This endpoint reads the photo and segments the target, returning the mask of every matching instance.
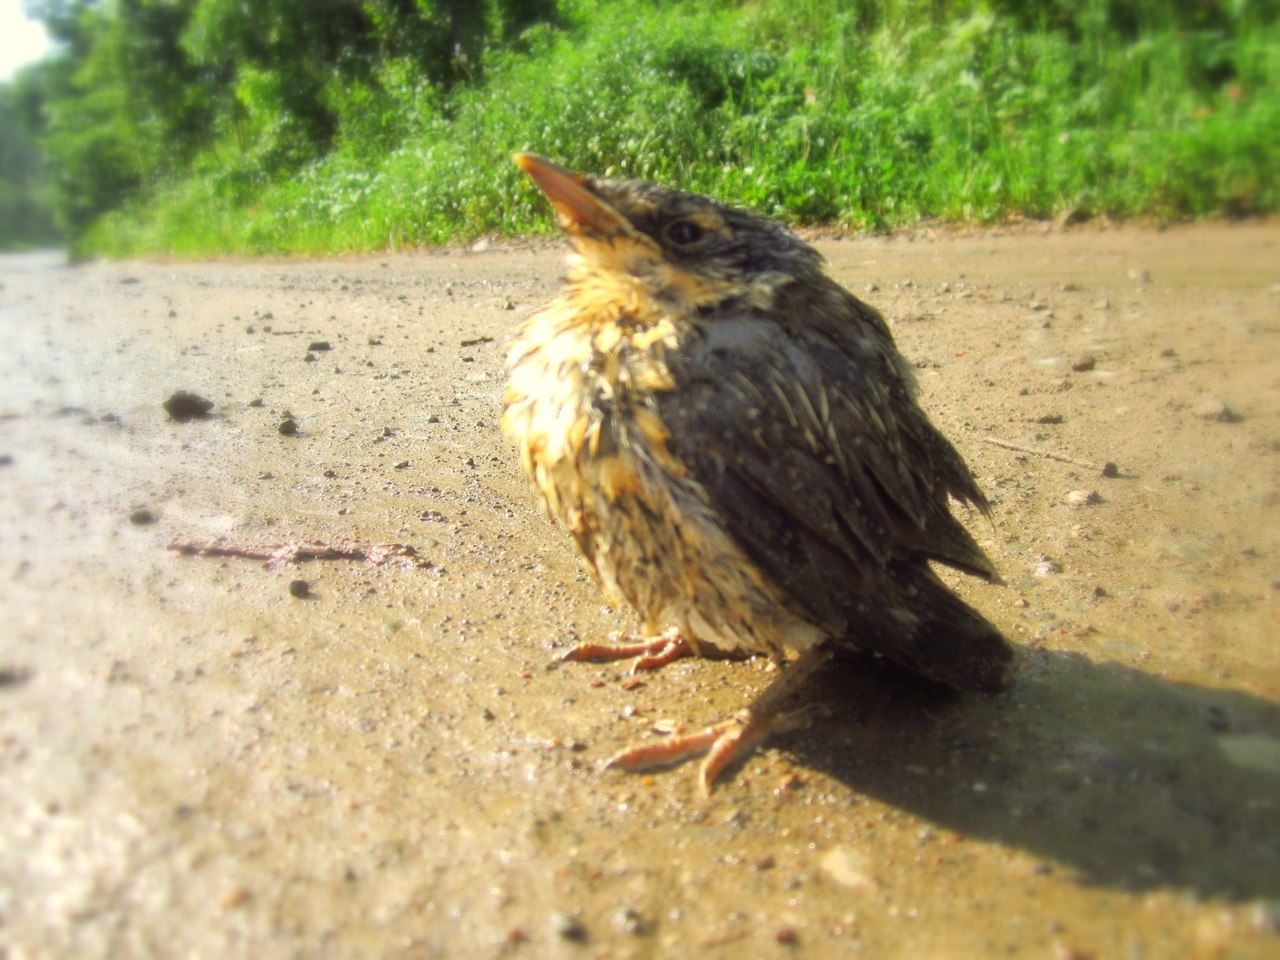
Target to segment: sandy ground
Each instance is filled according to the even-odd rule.
[[[871,662],[836,666],[810,692],[809,728],[778,736],[700,800],[692,766],[642,777],[597,769],[601,759],[667,720],[702,724],[728,715],[771,678],[765,663],[681,662],[631,685],[619,666],[550,665],[569,644],[635,627],[627,612],[605,609],[560,529],[546,525],[498,428],[504,344],[520,317],[552,298],[561,272],[560,245],[315,262],[63,265],[52,255],[0,257],[0,957],[500,957],[1277,957],[1280,939],[1280,224],[1153,229],[1092,227],[821,242],[834,275],[887,313],[904,352],[920,366],[924,405],[969,460],[994,504],[994,520],[972,523],[1008,583],[959,587],[1021,647],[1018,683],[998,698],[941,695]],[[421,567],[320,559],[268,569],[253,559],[182,556],[166,548],[175,538],[263,545],[354,539],[412,545]],[[160,403],[182,388],[215,402],[209,419],[172,423]]]

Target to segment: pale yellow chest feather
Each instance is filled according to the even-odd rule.
[[[636,493],[638,458],[653,459],[677,477],[684,470],[667,450],[667,430],[647,397],[675,386],[662,356],[677,347],[678,331],[669,319],[648,326],[595,322],[566,299],[529,318],[522,328],[508,356],[509,373],[502,430],[517,443],[524,468],[535,483],[550,514],[569,522],[573,503],[596,493],[612,500],[625,493]]]

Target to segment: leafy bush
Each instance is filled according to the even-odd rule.
[[[103,252],[322,251],[378,248],[549,228],[544,204],[510,162],[512,152],[530,149],[586,171],[650,178],[719,196],[792,221],[884,229],[931,217],[978,223],[1065,213],[1167,219],[1274,212],[1280,155],[1280,26],[1273,6],[1245,1],[1208,5],[1187,0],[1089,1],[955,0],[944,5],[888,0],[733,3],[549,0],[468,5],[444,0],[327,0],[343,30],[287,31],[312,8],[292,0],[271,0],[248,26],[235,0],[174,0],[190,14],[179,41],[196,75],[185,96],[147,108],[166,118],[152,130],[109,78],[79,83],[79,99],[51,105],[74,116],[52,135],[65,214],[87,248]],[[210,117],[203,140],[188,129],[199,116]],[[147,148],[159,138],[188,145],[184,150]]]

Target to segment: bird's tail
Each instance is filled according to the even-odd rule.
[[[1013,648],[997,628],[953,593],[927,566],[912,564],[909,569],[893,572],[897,582],[905,585],[905,590],[894,600],[910,613],[905,622],[900,617],[893,636],[883,636],[876,648],[884,655],[933,680],[956,688],[984,692],[997,692],[1009,682],[1014,656]]]

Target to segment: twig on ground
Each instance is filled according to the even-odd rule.
[[[985,442],[1004,448],[1051,459],[1106,473],[1108,465],[1114,471],[1114,465],[1109,464],[1104,465],[1066,455],[1040,449],[1004,440],[991,436],[983,437]]]
[[[190,556],[221,556],[263,560],[264,569],[273,569],[309,560],[351,560],[364,561],[376,566],[391,564],[412,568],[432,568],[432,561],[418,557],[415,547],[402,544],[377,544],[355,540],[346,540],[329,543],[317,541],[282,544],[263,544],[237,543],[220,540],[197,542],[179,538],[168,544],[168,549]]]

